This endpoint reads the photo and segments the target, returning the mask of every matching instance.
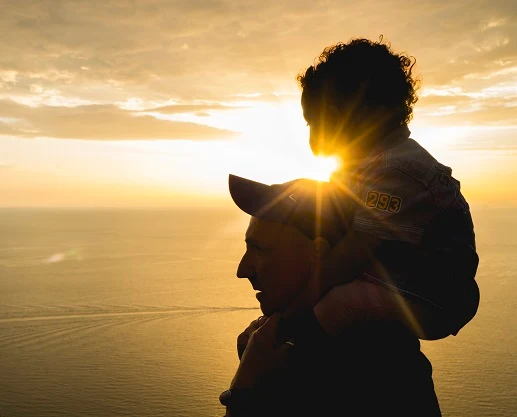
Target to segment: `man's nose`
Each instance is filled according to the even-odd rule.
[[[251,276],[250,270],[250,266],[249,262],[247,258],[247,254],[245,253],[240,262],[237,269],[237,274],[235,275],[239,278],[247,278]]]

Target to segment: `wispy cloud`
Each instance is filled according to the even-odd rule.
[[[6,164],[0,164],[0,173],[3,172],[5,172],[13,170],[14,168],[13,166]]]
[[[132,98],[141,100],[143,108],[163,107],[160,112],[169,114],[188,111],[202,115],[218,106],[195,106],[201,101],[231,105],[258,100],[279,100],[274,92],[285,91],[297,95],[296,74],[306,68],[326,45],[360,36],[376,38],[383,33],[395,50],[407,52],[417,58],[416,71],[422,75],[424,87],[460,89],[468,94],[517,83],[517,9],[512,2],[475,0],[468,3],[468,13],[464,1],[418,0],[409,6],[406,1],[396,0],[389,3],[367,0],[356,4],[313,0],[264,1],[240,0],[219,1],[215,0],[148,0],[130,5],[116,0],[88,2],[72,0],[37,1],[17,0],[3,4],[0,36],[10,41],[0,43],[0,98],[10,98],[25,103],[59,106],[113,105]],[[143,128],[160,137],[185,135],[190,138],[219,135],[209,128],[177,124],[117,113],[118,121],[124,119],[135,129],[135,137],[144,137]],[[479,99],[463,94],[447,97],[449,105],[465,110],[466,105]],[[102,134],[93,133],[93,126],[87,137],[122,138],[134,129],[111,136],[105,127]],[[63,128],[43,129],[41,123],[38,128],[52,132],[59,137],[68,132]],[[495,122],[497,111],[477,114],[479,123],[485,115]],[[511,91],[500,97],[503,108],[511,96]],[[506,123],[511,117],[502,113],[499,123]],[[432,99],[426,98],[416,105],[425,107]],[[164,107],[172,101],[182,106]],[[85,116],[94,110],[83,107]],[[457,120],[464,116],[461,112],[455,112]],[[437,113],[433,104],[428,112]]]
[[[235,106],[226,106],[219,104],[190,104],[184,105],[179,104],[175,105],[161,106],[158,107],[143,109],[140,111],[150,113],[175,114],[195,114],[204,113],[209,111],[213,111],[230,110],[235,109]]]
[[[456,138],[454,134],[448,139],[456,141],[449,145],[449,149],[469,151],[482,151],[488,153],[501,153],[508,156],[517,154],[517,146],[515,143],[515,138],[517,134],[517,125],[515,126],[489,126],[470,128],[466,127],[459,131]]]
[[[422,78],[422,96],[416,105],[414,124],[430,135],[428,140],[446,143],[446,148],[463,150],[494,151],[487,157],[496,160],[491,170],[515,170],[514,157],[517,120],[517,9],[512,0],[413,0],[343,2],[323,0],[150,0],[131,2],[116,0],[18,0],[2,2],[0,61],[0,170],[8,180],[0,185],[0,205],[49,204],[128,204],[152,200],[159,203],[188,178],[204,192],[212,189],[227,166],[215,157],[219,151],[232,161],[231,148],[252,169],[257,155],[245,149],[263,149],[276,157],[280,152],[276,146],[265,146],[262,138],[289,137],[303,131],[276,109],[291,115],[296,104],[303,128],[296,75],[310,66],[325,46],[360,36],[377,40],[381,34],[396,50],[416,57],[415,73]],[[234,138],[232,145],[213,140]],[[37,137],[63,139],[24,140]],[[124,142],[139,139],[147,143]],[[494,195],[505,194],[492,188]]]
[[[113,105],[91,105],[71,107],[43,106],[31,107],[7,100],[1,100],[0,105],[0,114],[4,116],[0,121],[0,134],[18,137],[43,137],[100,140],[163,139],[188,139],[195,140],[230,139],[236,134],[235,132],[192,123],[162,120],[135,112],[123,110]]]

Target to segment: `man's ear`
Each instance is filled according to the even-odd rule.
[[[315,257],[320,259],[327,255],[331,251],[331,247],[329,242],[325,239],[322,237],[318,237],[314,239],[313,244],[313,248]]]
[[[317,237],[317,238],[313,240],[313,249],[311,263],[311,276],[312,292],[317,295],[318,299],[323,295],[322,286],[323,278],[323,274],[325,259],[328,258],[331,251],[331,246],[329,242],[325,239],[321,237]]]

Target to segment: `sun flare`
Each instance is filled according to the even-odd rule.
[[[321,181],[329,181],[332,174],[339,167],[338,160],[332,157],[315,157],[315,161],[313,165],[307,168],[307,173],[305,177],[316,180]]]

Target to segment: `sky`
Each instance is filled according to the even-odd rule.
[[[452,170],[470,204],[517,207],[517,7],[510,1],[403,0],[346,2],[342,1],[155,0],[125,1],[1,0],[0,42],[0,207],[142,207],[203,206],[229,203],[227,183],[229,173],[272,184],[300,177],[327,178],[332,167],[331,161],[314,158],[308,144],[308,128],[302,114],[296,75],[312,64],[326,46],[360,37],[376,40],[382,35],[395,51],[416,57],[415,72],[422,82],[410,129],[413,137]]]

